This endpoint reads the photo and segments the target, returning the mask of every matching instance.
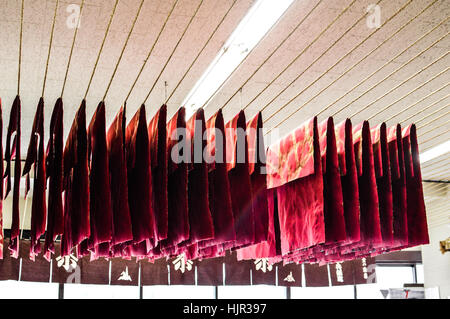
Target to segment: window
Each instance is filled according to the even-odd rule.
[[[139,299],[139,286],[126,286],[104,285],[96,285],[74,284],[64,284],[64,299]]]
[[[286,299],[286,287],[273,286],[263,285],[257,285],[253,286],[218,286],[218,299],[229,299],[227,298],[236,299],[264,299],[262,298],[271,299]]]
[[[37,299],[35,298],[44,299],[58,299],[58,284],[54,283],[23,282],[21,281],[0,281],[0,299]]]
[[[146,299],[211,299],[215,299],[215,286],[188,286],[175,285],[171,286],[143,286],[143,298]]]
[[[357,299],[384,299],[383,295],[382,290],[387,290],[390,288],[403,288],[404,283],[415,283],[414,276],[414,266],[397,266],[381,265],[377,265],[376,272],[377,284],[357,285]]]
[[[347,286],[321,287],[291,287],[291,298],[294,299],[354,299],[354,285],[349,285]]]

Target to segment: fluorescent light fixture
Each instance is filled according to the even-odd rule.
[[[450,152],[450,140],[447,141],[427,151],[422,154],[420,154],[420,162],[423,163],[431,160],[447,153]]]
[[[252,7],[242,20],[221,49],[219,53],[186,97],[182,104],[186,109],[186,118],[189,118],[198,108],[202,107],[220,86],[225,82],[228,77],[273,26],[288,8],[292,4],[293,0],[258,0]]]

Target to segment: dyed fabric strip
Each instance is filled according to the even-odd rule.
[[[407,206],[408,238],[408,246],[415,246],[429,243],[429,239],[423,191],[418,144],[417,139],[416,126],[413,124],[403,129],[402,135],[403,141],[403,146],[406,174]]]
[[[113,225],[112,214],[111,194],[109,185],[110,181],[106,134],[105,104],[100,102],[93,116],[88,128],[88,148],[90,172],[89,180],[90,194],[90,218],[91,234],[88,241],[88,247],[91,252],[95,252],[95,257],[109,257],[109,250],[103,251],[97,245],[110,242],[112,238],[112,229]]]
[[[152,199],[152,181],[150,161],[150,152],[145,110],[145,106],[141,105],[134,116],[129,123],[126,129],[126,146],[127,166],[128,188],[128,200],[132,225],[133,237],[133,242],[138,245],[133,248],[139,250],[139,254],[146,255],[154,245],[155,228],[154,213]]]
[[[26,159],[23,171],[23,175],[27,175],[28,178],[32,165],[34,165],[34,173],[33,196],[31,216],[31,242],[29,246],[29,252],[30,256],[34,261],[34,257],[40,253],[41,249],[40,238],[45,232],[47,212],[46,205],[46,171],[44,145],[44,102],[43,98],[40,98],[33,123],[29,145]]]
[[[63,197],[62,193],[63,189],[63,105],[62,100],[60,97],[56,102],[52,112],[50,124],[49,140],[47,145],[46,158],[46,168],[47,178],[49,179],[48,206],[48,217],[47,226],[44,249],[46,259],[50,261],[50,253],[55,253],[54,243],[58,235],[62,235],[64,228],[64,224]]]
[[[81,242],[90,237],[89,208],[89,178],[87,148],[86,116],[85,112],[87,103],[83,100],[72,125],[64,150],[64,184],[65,196],[64,229],[61,245],[61,254],[65,256],[70,254],[73,248],[77,247]]]
[[[156,227],[156,237],[158,241],[160,241],[167,238],[168,230],[168,205],[167,176],[167,135],[166,129],[167,113],[167,106],[163,104],[148,125],[148,133],[150,146],[150,150],[152,174],[153,198]]]
[[[14,183],[13,196],[12,213],[11,236],[11,241],[8,248],[10,249],[13,258],[18,258],[19,248],[19,231],[20,233],[19,225],[20,221],[19,202],[20,180],[21,176],[21,162],[20,153],[21,129],[20,125],[21,115],[21,104],[20,97],[16,96],[11,109],[10,115],[10,119],[7,132],[5,155],[6,167],[4,176],[7,180],[5,198],[7,197],[11,189],[11,162],[14,158]]]
[[[252,199],[252,191],[248,163],[248,150],[246,134],[246,124],[245,115],[242,110],[229,122],[225,125],[226,137],[226,150],[228,175],[234,220],[236,236],[236,241],[224,247],[229,248],[235,248],[244,247],[255,243],[255,223]]]
[[[110,184],[112,204],[113,220],[111,247],[111,254],[121,256],[124,248],[122,244],[133,240],[133,236],[130,212],[128,202],[128,192],[127,169],[125,143],[125,110],[122,106],[108,130],[107,137],[107,147],[109,163]]]

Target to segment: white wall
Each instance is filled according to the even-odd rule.
[[[430,244],[422,247],[422,256],[424,268],[424,283],[426,288],[439,287],[440,297],[444,299],[450,298],[450,252],[442,254],[440,250],[439,242],[449,237],[450,235],[450,224],[431,227],[429,230],[430,240]]]

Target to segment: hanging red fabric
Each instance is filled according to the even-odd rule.
[[[4,189],[3,184],[4,186],[3,177],[3,143],[1,142],[0,145],[0,177],[1,175],[0,182],[0,260],[3,259],[3,249],[4,245],[3,228],[3,199]],[[3,129],[2,108],[1,97],[0,100],[0,141],[2,141],[3,141],[3,133],[2,135]]]
[[[128,200],[132,225],[134,247],[131,247],[133,251],[132,254],[146,255],[154,246],[155,242],[155,227],[154,212],[152,200],[152,182],[149,143],[145,110],[145,106],[141,105],[134,116],[129,123],[126,129],[126,145],[128,188]]]
[[[122,251],[125,247],[124,243],[133,241],[133,236],[130,212],[128,201],[128,192],[127,169],[125,143],[125,126],[126,122],[125,115],[125,108],[121,107],[109,128],[107,134],[107,145],[109,164],[110,184],[112,204],[113,220],[111,247],[110,249],[112,256],[122,257]]]
[[[384,250],[392,247],[393,241],[393,203],[391,177],[390,161],[388,145],[386,124],[382,123],[371,130],[371,137],[373,146],[374,162],[378,196],[379,200],[379,213],[381,233],[383,242],[383,248]]]
[[[404,128],[402,133],[406,178],[407,202],[408,244],[409,247],[426,244],[429,244],[429,239],[423,191],[421,171],[416,129],[416,125],[412,124],[405,128]]]
[[[353,130],[355,153],[355,158],[357,165],[359,177],[358,177],[360,209],[361,213],[360,219],[361,233],[361,239],[365,247],[361,249],[360,254],[364,254],[369,252],[374,249],[382,246],[382,242],[379,213],[379,205],[374,166],[373,149],[369,124],[366,120],[364,122],[356,126]]]
[[[225,159],[226,153],[225,128],[222,112],[220,109],[206,122],[207,148],[206,160],[208,164],[208,184],[209,206],[213,220],[214,230],[214,239],[202,241],[198,243],[199,253],[200,256],[214,256],[221,253],[221,247],[207,249],[205,248],[226,243],[233,242],[236,238],[229,183]]]
[[[403,148],[402,131],[400,124],[397,125],[388,129],[388,137],[389,155],[391,167],[391,180],[393,199],[393,246],[397,250],[407,246],[408,242],[407,202],[405,168],[405,164]]]
[[[356,167],[353,143],[352,124],[349,118],[335,126],[336,134],[336,141],[340,167],[342,191],[343,195],[344,213],[347,238],[346,243],[347,245],[361,241],[360,240],[360,216],[359,201],[358,178]]]
[[[64,172],[64,184],[65,196],[64,231],[61,243],[61,254],[64,256],[70,254],[73,248],[75,248],[84,240],[90,237],[89,208],[89,181],[88,166],[87,143],[86,120],[86,105],[85,100],[83,100],[73,122],[64,150],[64,160],[63,164]]]
[[[19,246],[19,235],[20,229],[19,195],[20,189],[21,167],[20,149],[21,129],[20,125],[21,115],[21,104],[20,97],[16,96],[11,109],[6,141],[5,157],[6,165],[5,173],[4,177],[7,178],[6,191],[4,198],[6,199],[11,189],[11,160],[14,159],[14,183],[13,196],[12,213],[11,236],[11,241],[9,247],[13,258],[18,258]],[[14,138],[11,146],[11,137],[15,133]]]
[[[166,130],[167,114],[167,106],[163,104],[148,125],[148,133],[150,146],[150,150],[152,173],[153,198],[156,228],[156,236],[157,242],[167,238],[168,228],[168,215],[167,166],[167,134]]]
[[[236,235],[236,239],[234,243],[226,244],[225,249],[234,248],[240,248],[251,245],[255,243],[255,222],[252,201],[252,191],[249,171],[248,148],[246,133],[246,123],[244,111],[240,111],[232,120],[225,125],[226,141],[226,155],[228,175]]]
[[[90,220],[91,234],[88,241],[88,247],[90,251],[95,253],[94,257],[109,257],[109,244],[112,238],[112,229],[113,225],[112,216],[112,209],[110,187],[109,162],[107,149],[106,132],[105,106],[104,102],[100,102],[93,116],[88,128],[88,154],[90,173],[89,177],[90,197]],[[97,247],[102,244],[103,247]]]
[[[167,143],[168,165],[168,234],[167,238],[161,242],[161,251],[166,250],[168,255],[174,249],[177,244],[189,239],[188,195],[188,171],[187,162],[189,161],[186,151],[189,146],[187,142],[185,115],[185,110],[182,106],[167,124]]]
[[[206,124],[203,109],[198,109],[186,124],[187,129],[188,141],[187,147],[190,148],[190,159],[188,177],[188,202],[189,224],[190,233],[189,238],[185,244],[195,244],[200,241],[214,238],[214,228],[208,200],[208,168],[203,156],[203,151],[206,147],[207,142],[203,138],[206,131]],[[191,251],[196,247],[190,247]]]
[[[269,189],[276,188],[280,226],[281,242],[281,251],[284,256],[296,251],[314,246],[325,242],[324,206],[323,189],[323,182],[318,131],[317,118],[313,118],[299,127],[293,132],[268,148],[267,155],[267,185]]]
[[[39,101],[34,120],[31,133],[30,141],[22,175],[26,175],[29,179],[29,173],[33,164],[34,164],[34,175],[33,194],[31,218],[31,229],[30,258],[34,261],[35,256],[39,254],[41,249],[40,238],[45,232],[47,211],[46,206],[46,174],[44,144],[44,101],[42,96]]]
[[[64,228],[64,221],[63,198],[62,194],[63,186],[63,106],[62,99],[58,98],[53,109],[50,124],[49,140],[47,145],[46,158],[46,176],[49,180],[47,228],[44,248],[45,256],[47,260],[51,259],[50,253],[55,253],[54,243],[58,235],[62,235]]]

